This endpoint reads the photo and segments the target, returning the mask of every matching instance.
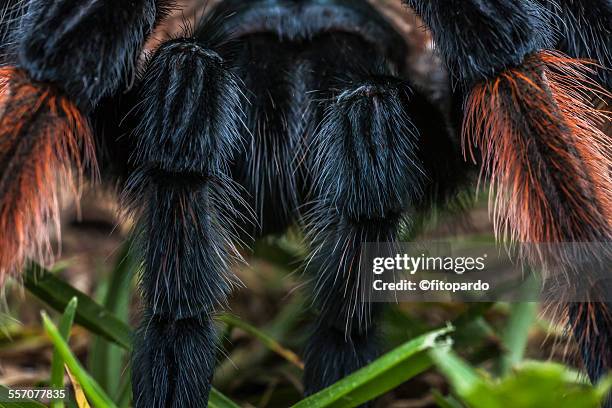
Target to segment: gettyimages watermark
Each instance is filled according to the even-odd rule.
[[[612,243],[523,244],[510,247],[502,247],[490,242],[463,242],[373,243],[364,244],[360,258],[359,273],[365,300],[372,302],[445,302],[450,301],[473,302],[505,301],[514,302],[539,301],[543,300],[565,302],[612,301]],[[526,258],[532,259],[529,263],[521,261]]]

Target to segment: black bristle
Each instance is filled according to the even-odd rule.
[[[7,64],[14,63],[14,51],[16,40],[16,33],[19,22],[26,9],[26,3],[20,0],[4,0],[4,2],[0,4],[0,64],[4,65]]]
[[[138,216],[140,228],[139,240],[144,254],[144,269],[140,283],[146,314],[141,326],[141,337],[135,353],[133,376],[136,408],[205,406],[214,369],[217,342],[212,323],[216,308],[225,305],[230,289],[238,282],[231,272],[231,267],[240,257],[236,250],[235,223],[240,216],[234,207],[239,195],[229,175],[229,162],[241,143],[242,98],[237,78],[231,73],[219,52],[204,45],[217,43],[212,39],[190,37],[173,39],[161,45],[146,64],[136,106],[131,115],[138,124],[132,136],[135,140],[134,152],[130,160],[134,169],[126,184],[124,195],[128,206]]]

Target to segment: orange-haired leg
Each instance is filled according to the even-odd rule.
[[[58,228],[59,192],[59,182],[66,184],[72,192],[78,193],[84,167],[95,164],[93,141],[87,120],[71,102],[51,86],[31,81],[25,72],[13,67],[0,68],[0,181],[0,284],[6,276],[19,270],[26,259],[31,257],[41,260],[48,260],[51,250],[47,228],[49,223],[55,223]]]
[[[580,62],[554,53],[542,52],[528,57],[523,66],[506,70],[494,79],[482,82],[473,89],[467,101],[464,128],[464,143],[466,154],[474,155],[474,147],[480,148],[484,161],[483,173],[492,181],[491,208],[498,236],[514,242],[527,243],[525,254],[531,261],[544,266],[548,273],[564,273],[574,284],[589,277],[574,266],[573,255],[609,265],[612,258],[609,245],[612,240],[612,197],[610,141],[599,129],[602,121],[610,119],[590,106],[589,99],[593,93],[608,94],[588,78],[589,68]],[[609,304],[604,303],[609,293],[592,296],[592,302],[568,304],[566,309],[589,373],[595,381],[612,368],[612,329]],[[582,243],[578,251],[568,253],[562,243]],[[603,244],[604,252],[592,253],[588,243]],[[558,244],[535,250],[530,244]]]

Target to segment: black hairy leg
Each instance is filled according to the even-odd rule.
[[[135,131],[136,145],[132,158],[137,167],[127,182],[126,193],[130,206],[139,216],[145,268],[140,282],[145,310],[136,345],[132,368],[135,407],[141,408],[206,406],[216,358],[216,335],[213,318],[216,308],[226,302],[226,297],[235,281],[230,272],[232,262],[238,258],[233,241],[233,221],[237,216],[227,197],[237,196],[229,175],[228,162],[239,143],[240,95],[237,79],[233,76],[218,52],[222,36],[215,34],[206,23],[189,38],[174,39],[161,45],[148,63],[139,95],[140,103],[135,116],[139,123]]]
[[[408,84],[392,75],[393,66],[381,58],[376,58],[376,50],[355,35],[337,33],[324,36],[314,41],[308,56],[318,77],[317,86],[317,119],[319,126],[309,142],[307,163],[311,186],[311,197],[304,223],[312,254],[305,269],[313,281],[314,303],[318,317],[305,351],[305,392],[312,394],[342,378],[373,360],[378,354],[376,324],[379,307],[367,302],[365,287],[360,276],[360,258],[363,242],[394,242],[404,214],[422,197],[425,175],[417,153],[418,131],[412,124],[409,109],[412,92]]]
[[[307,394],[314,393],[366,365],[379,354],[376,323],[380,308],[359,297],[362,292],[357,271],[362,242],[393,242],[404,212],[422,196],[437,201],[447,196],[449,184],[456,185],[462,173],[454,167],[461,162],[457,144],[449,140],[444,118],[422,97],[412,91],[406,82],[391,74],[402,63],[393,64],[386,62],[378,48],[355,34],[321,34],[305,41],[288,40],[275,33],[254,33],[241,36],[235,63],[239,78],[244,80],[250,102],[247,109],[248,143],[234,174],[248,189],[261,226],[261,234],[284,230],[297,214],[306,227],[313,253],[306,271],[312,276],[315,306],[319,313],[305,352],[305,386]],[[451,151],[458,160],[433,161],[427,166],[419,166],[420,160]],[[429,134],[426,141],[418,140],[418,133],[410,118],[409,111],[416,113],[418,124]],[[424,185],[423,179],[447,177],[448,185]],[[415,145],[422,142],[424,149],[419,152]],[[347,115],[352,115],[349,122],[342,122]]]

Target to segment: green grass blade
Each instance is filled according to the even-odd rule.
[[[500,357],[497,362],[497,372],[502,378],[509,373],[512,367],[520,363],[523,358],[528,341],[529,332],[537,317],[538,304],[534,302],[511,303],[508,321],[501,335],[501,341],[505,351]],[[540,286],[534,275],[529,271],[530,275],[521,290],[522,295],[526,298],[536,298],[540,290]]]
[[[132,387],[131,378],[131,373],[129,369],[123,375],[123,380],[120,386],[117,398],[117,403],[120,408],[129,408],[132,398],[132,392],[131,385]]]
[[[109,311],[102,307],[85,294],[79,291],[38,265],[33,265],[25,269],[23,277],[25,287],[34,295],[56,310],[63,311],[72,297],[77,297],[79,306],[75,318],[76,323],[99,335],[118,344],[122,347],[127,349],[131,348],[131,331],[128,325],[118,319]]]
[[[331,386],[303,400],[294,406],[294,408],[354,407],[371,400],[392,389],[430,367],[431,363],[427,351],[440,345],[439,339],[451,332],[453,328],[449,327],[431,332],[416,338],[400,346]]]
[[[128,321],[129,303],[133,278],[140,265],[139,260],[130,251],[132,241],[128,240],[123,246],[119,255],[119,260],[113,269],[108,280],[102,302],[103,307],[124,323]],[[125,367],[125,351],[113,343],[99,336],[93,341],[89,355],[89,370],[95,380],[111,395],[119,397],[121,384],[122,373]]]
[[[474,322],[480,319],[492,307],[493,303],[480,303],[471,306],[462,314],[452,321],[452,326],[456,328],[455,334],[459,337],[465,338],[464,342],[469,342],[467,338],[469,337],[466,332],[470,330]],[[414,376],[431,367],[433,363],[429,355],[424,352],[422,352],[412,358],[405,365],[401,364],[397,374],[397,385],[402,382],[401,378],[408,378]],[[345,407],[354,406],[350,401],[340,401],[336,402],[331,405],[301,405],[308,403],[306,399],[296,406],[299,407],[308,407],[331,406]],[[386,386],[384,389],[378,390],[378,396],[394,387]],[[420,333],[421,336],[427,336],[429,333]],[[367,396],[363,395],[359,398],[367,398]],[[446,329],[439,329],[443,331]]]
[[[430,350],[429,354],[437,367],[445,376],[449,381],[455,391],[462,397],[470,395],[476,387],[480,384],[481,380],[476,372],[466,363],[460,358],[448,347],[441,347]]]
[[[256,338],[269,349],[282,357],[298,368],[303,370],[304,366],[300,358],[292,351],[283,347],[283,346],[267,334],[235,316],[227,314],[222,314],[218,320],[232,327],[238,328],[242,330]]]
[[[437,349],[430,352],[431,356],[440,372],[446,377],[457,396],[469,407],[478,408],[503,408],[507,407],[520,408],[545,407],[568,408],[599,408],[607,385],[603,384],[601,389],[590,385],[577,382],[575,378],[568,381],[568,375],[567,368],[561,364],[540,362],[524,364],[516,367],[511,374],[500,379],[494,380],[480,371],[475,370],[450,349]]]
[[[215,389],[213,388],[210,393],[208,408],[240,408],[235,403]]]
[[[74,319],[78,303],[78,299],[74,296],[67,306],[61,318],[59,325],[59,332],[63,339],[64,339],[68,342]],[[51,367],[51,375],[50,384],[52,388],[60,389],[64,388],[64,360],[58,350],[54,348]],[[52,401],[49,408],[64,408],[64,402],[59,400],[57,401]]]
[[[97,407],[116,408],[114,403],[101,388],[85,370],[74,355],[60,333],[57,328],[46,314],[42,311],[43,325],[52,342],[63,358],[67,367],[82,386],[83,390],[93,405]]]
[[[435,401],[439,408],[464,408],[462,404],[457,401],[451,396],[446,397],[440,393],[441,392],[435,389],[431,391]]]
[[[260,342],[253,348],[239,348],[233,351],[222,363],[218,365],[215,371],[214,384],[221,387],[227,386],[235,380],[240,371],[249,370],[250,368],[260,366],[271,351]],[[278,343],[282,343],[288,338],[288,334],[295,328],[299,321],[299,317],[305,308],[305,303],[303,298],[299,295],[293,297],[291,301],[283,307],[273,320],[263,327],[263,329],[267,335],[275,339]],[[228,324],[227,328],[232,329]]]
[[[608,375],[599,381],[599,382],[595,387],[595,389],[600,401],[603,401],[607,398],[612,398],[612,375]]]
[[[130,293],[132,288],[132,283],[133,279],[141,265],[139,258],[133,253],[132,246],[132,241],[128,240],[123,246],[116,265],[114,269],[109,284],[109,288],[105,300],[104,305],[107,309],[112,311],[117,315],[123,318],[127,318],[127,313],[129,302]]]
[[[524,356],[524,353],[528,342],[529,330],[536,319],[538,304],[534,302],[522,302],[511,305],[508,322],[501,336],[501,340],[506,352],[500,356],[498,371],[501,377],[507,375],[512,367],[520,363]]]
[[[563,379],[568,383],[573,383],[585,385],[589,385],[592,383],[586,374],[576,370],[564,364],[552,361],[540,361],[527,359],[520,362],[515,368],[518,370],[536,370],[554,367],[558,370],[563,372]]]

